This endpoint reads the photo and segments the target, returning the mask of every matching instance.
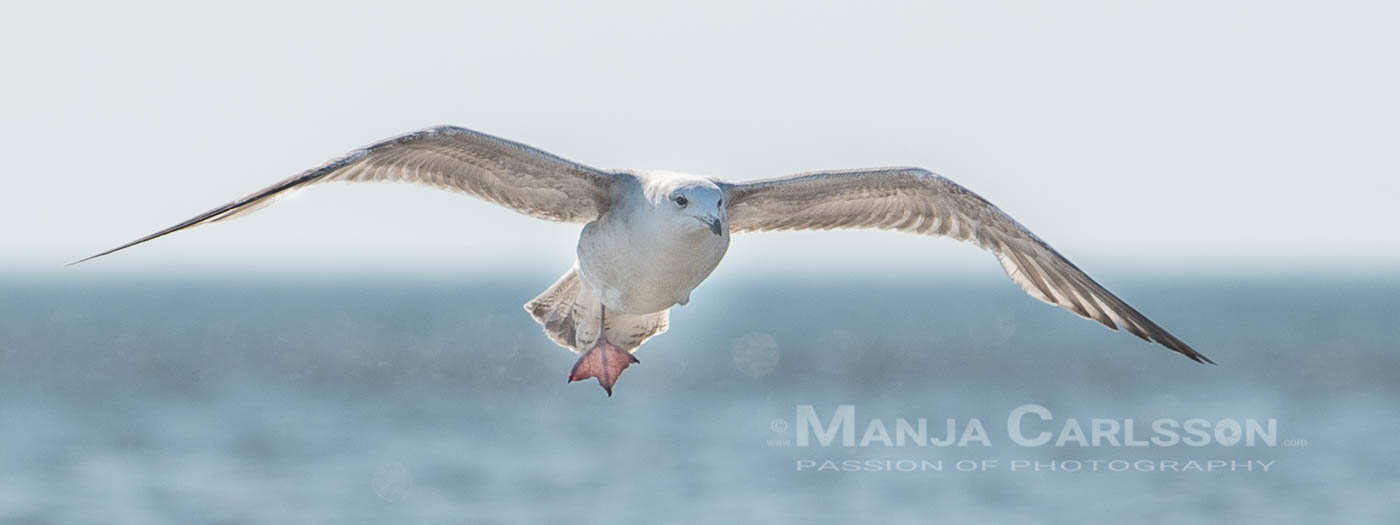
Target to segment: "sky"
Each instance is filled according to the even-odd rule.
[[[490,275],[558,273],[570,266],[579,226],[544,223],[459,195],[413,186],[343,185],[320,187],[241,220],[198,228],[70,269],[62,264],[155,231],[367,143],[421,127],[450,123],[509,138],[597,168],[669,169],[743,180],[817,169],[913,165],[948,176],[998,205],[1090,273],[1127,274],[1393,272],[1400,260],[1396,204],[1400,191],[1400,68],[1394,67],[1400,4],[1385,2],[1165,2],[673,3],[405,2],[244,2],[226,5],[140,1],[70,5],[32,2],[11,7],[0,25],[0,127],[7,160],[0,206],[0,273],[35,276],[232,275]],[[952,241],[880,231],[736,235],[720,274],[1000,275],[990,255]]]

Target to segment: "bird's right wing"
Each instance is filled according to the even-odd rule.
[[[1154,341],[1197,362],[1213,362],[1180,340],[1099,284],[1053,248],[991,203],[950,180],[919,168],[886,168],[805,173],[745,183],[723,183],[731,231],[819,230],[836,229],[889,229],[970,241],[993,252],[1010,278],[1028,294],[1044,302],[1059,306],[1114,330],[1121,327],[1147,341]]]
[[[201,214],[164,230],[72,263],[76,264],[188,228],[249,213],[308,185],[333,181],[360,182],[412,182],[465,193],[538,218],[555,221],[585,223],[599,217],[611,205],[611,188],[617,175],[566,160],[526,145],[459,127],[441,126],[416,131],[370,145]]]

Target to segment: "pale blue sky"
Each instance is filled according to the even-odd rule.
[[[598,168],[670,168],[741,180],[823,168],[913,164],[947,175],[997,204],[1092,273],[1387,271],[1400,263],[1399,220],[1400,68],[1395,67],[1400,9],[1390,2],[1103,2],[850,3],[708,3],[685,7],[637,2],[586,6],[520,2],[351,5],[345,2],[248,3],[220,6],[141,2],[12,6],[0,24],[0,111],[7,162],[0,202],[0,269],[13,273],[71,275],[275,273],[481,275],[562,271],[570,262],[578,226],[541,223],[464,197],[423,188],[373,185],[323,187],[239,221],[200,228],[64,271],[59,265],[161,228],[368,142],[432,124],[458,124],[518,140]],[[887,233],[780,233],[736,237],[722,274],[766,273],[792,266],[819,273],[958,272],[994,276],[1001,271],[989,255],[951,241]]]

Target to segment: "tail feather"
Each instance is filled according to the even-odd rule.
[[[524,308],[543,328],[547,336],[558,344],[569,348],[576,352],[579,351],[576,339],[575,306],[582,284],[577,275],[577,269],[573,268],[541,294],[525,304]]]
[[[589,320],[598,315],[595,296],[586,289],[575,268],[571,269],[545,291],[524,305],[525,310],[542,326],[547,336],[556,343],[577,353],[593,343],[597,336],[596,320],[590,323]],[[606,335],[609,341],[623,349],[632,352],[647,340],[666,331],[669,324],[669,309],[654,313],[637,315],[608,312],[606,316]]]

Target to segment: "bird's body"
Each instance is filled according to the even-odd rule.
[[[728,249],[731,232],[857,228],[890,229],[969,241],[993,252],[1013,282],[1034,297],[1115,329],[1120,327],[1202,363],[1209,360],[1117,298],[1045,243],[987,201],[945,178],[918,168],[888,168],[807,173],[747,183],[733,183],[707,177],[660,171],[604,171],[581,165],[524,145],[466,129],[444,125],[411,133],[365,147],[156,233],[82,260],[94,258],[177,231],[246,214],[310,184],[331,181],[406,181],[458,191],[546,220],[583,223],[574,268],[524,306],[555,342],[581,354],[570,375],[570,382],[595,376],[608,393],[623,370],[638,360],[631,355],[644,341],[667,330],[670,308],[688,303],[692,291],[717,267]]]
[[[628,172],[631,180],[616,187],[616,202],[623,202],[584,227],[579,240],[577,254],[581,279],[596,292],[604,305],[611,311],[629,314],[655,313],[688,301],[689,294],[717,267],[729,246],[729,234],[723,223],[722,192],[712,181],[701,177],[671,172]],[[720,222],[719,234],[706,223],[683,211],[697,211],[703,217]],[[687,194],[687,206],[678,211],[671,197],[678,192]]]

